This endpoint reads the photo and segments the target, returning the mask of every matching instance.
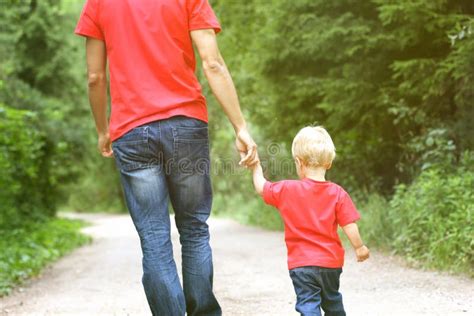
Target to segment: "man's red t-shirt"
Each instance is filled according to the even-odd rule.
[[[285,230],[285,237],[288,253],[288,269],[305,266],[316,266],[330,268],[341,268],[344,263],[344,250],[337,232],[337,226],[344,226],[358,220],[360,216],[348,194],[338,185],[334,183],[317,181],[306,178],[302,180],[287,180],[274,183],[267,181],[264,186],[263,196],[265,203],[274,206],[279,210],[284,222]]]
[[[135,127],[153,121],[180,115],[196,118],[207,122],[207,114],[206,101],[201,91],[201,87],[195,75],[196,64],[190,31],[198,29],[214,29],[216,33],[220,31],[220,24],[207,0],[87,0],[75,30],[76,34],[105,41],[109,63],[111,94],[110,136],[113,141]]]

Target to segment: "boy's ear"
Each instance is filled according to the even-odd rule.
[[[301,168],[303,165],[301,161],[298,157],[295,157],[295,162],[297,166]]]
[[[326,166],[326,170],[327,170],[331,169],[332,165],[332,162],[328,163]]]

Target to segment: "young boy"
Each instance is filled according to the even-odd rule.
[[[369,250],[362,242],[356,222],[360,216],[348,194],[340,186],[325,179],[326,170],[330,169],[332,162],[335,157],[335,148],[331,138],[327,131],[321,127],[305,127],[299,131],[292,144],[292,153],[296,164],[298,176],[302,180],[286,180],[274,183],[267,181],[264,177],[260,162],[255,165],[253,171],[253,180],[256,191],[263,196],[264,202],[278,208],[285,224],[285,237],[288,253],[288,267],[297,297],[296,310],[302,315],[321,315],[321,307],[327,316],[345,315],[341,293],[339,293],[339,280],[344,260],[344,251],[337,232],[337,225],[341,226],[351,243],[360,262],[366,260],[369,256]]]

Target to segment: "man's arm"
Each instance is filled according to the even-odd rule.
[[[215,33],[213,29],[203,29],[201,30],[195,30],[191,31],[191,37],[196,46],[202,61],[203,69],[212,91],[234,128],[237,137],[236,144],[241,156],[240,164],[250,166],[256,163],[257,159],[257,147],[255,143],[248,132],[245,120],[242,114],[236,90],[232,78],[222,57],[219,50]]]
[[[360,236],[357,224],[355,223],[351,223],[342,227],[343,231],[344,231],[356,253],[357,258],[359,262],[365,261],[365,260],[369,258],[370,254],[369,250],[364,244]]]
[[[98,135],[98,148],[103,157],[112,157],[113,155],[108,127],[107,112],[107,86],[106,67],[107,59],[105,42],[94,38],[86,38],[87,69],[88,73],[88,90],[90,106],[93,114]]]

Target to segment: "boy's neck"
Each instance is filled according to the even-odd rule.
[[[319,168],[306,168],[305,172],[304,173],[304,178],[308,178],[317,181],[326,181],[325,177],[326,169],[326,168],[321,167]]]

